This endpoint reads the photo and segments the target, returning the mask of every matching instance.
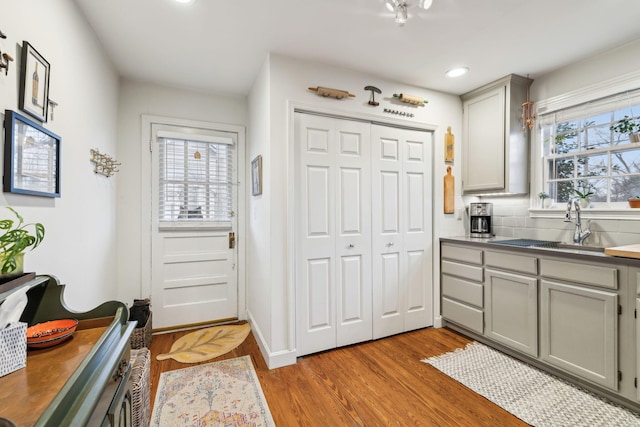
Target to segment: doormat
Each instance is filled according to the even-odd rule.
[[[163,427],[170,426],[180,426],[271,427],[275,425],[249,355],[237,358],[229,359],[162,373],[160,377],[151,420],[151,426]]]
[[[183,336],[175,341],[172,346],[169,353],[160,354],[156,356],[156,360],[163,360],[171,358],[182,363],[196,363],[206,361],[227,353],[241,344],[247,337],[251,329],[249,323],[245,323],[240,325],[225,325],[207,328],[198,330]]]
[[[483,396],[527,423],[537,427],[554,426],[640,426],[640,415],[609,402],[605,399],[513,358],[480,343],[472,342],[463,349],[422,360],[431,365],[475,392]]]

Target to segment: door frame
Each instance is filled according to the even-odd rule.
[[[237,270],[238,304],[237,311],[239,320],[247,320],[246,297],[246,249],[247,245],[246,226],[246,192],[247,182],[245,172],[245,155],[246,131],[244,126],[185,119],[143,114],[141,117],[140,172],[141,189],[152,189],[151,165],[152,157],[151,147],[153,143],[152,126],[154,124],[204,128],[237,134],[237,193],[238,197],[237,206],[237,228],[236,232],[237,252]],[[150,191],[141,191],[141,204],[142,208],[140,214],[141,238],[141,246],[140,250],[141,258],[141,295],[152,295],[151,270],[152,266],[151,215],[152,196]]]
[[[295,159],[295,113],[302,113],[327,116],[341,119],[370,122],[374,124],[411,130],[431,132],[431,151],[432,157],[431,172],[432,194],[434,194],[435,184],[435,133],[439,126],[432,124],[411,122],[406,120],[389,118],[382,118],[378,115],[360,113],[330,108],[324,108],[317,105],[306,104],[289,100],[287,104],[287,116],[288,124],[287,135],[288,139],[287,152],[287,205],[286,210],[288,219],[286,243],[287,251],[286,289],[289,301],[296,301],[296,269],[295,260],[297,250],[295,220],[296,216],[295,205],[296,190],[295,175],[296,166]],[[288,347],[295,355],[296,343],[296,309],[295,304],[288,304],[287,310],[288,324]],[[436,309],[435,311],[436,294],[440,295],[436,285],[435,276],[440,272],[435,270],[433,255],[436,251],[432,249],[432,259],[428,261],[432,264],[432,300],[434,304],[432,314],[435,326]],[[431,214],[431,228],[435,231],[435,212]],[[431,240],[432,248],[435,248],[435,232]]]

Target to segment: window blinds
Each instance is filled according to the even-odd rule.
[[[591,116],[606,112],[624,110],[631,117],[640,117],[640,89],[635,90],[627,91],[616,94],[547,113],[542,113],[539,115],[538,122],[540,126],[550,125],[574,120],[582,118],[586,119]]]
[[[233,170],[234,142],[231,137],[204,135],[188,135],[164,131],[158,131],[159,151],[159,221],[230,222],[232,217],[233,203]]]

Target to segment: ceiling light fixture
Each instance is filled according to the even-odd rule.
[[[174,0],[177,2],[183,4],[189,4],[194,2],[196,0]]]
[[[465,74],[469,71],[469,68],[465,67],[458,67],[460,68],[455,68],[447,71],[445,74],[447,77],[452,78],[459,77]]]
[[[433,0],[386,0],[385,5],[389,11],[395,13],[395,21],[399,26],[403,26],[407,22],[408,18],[408,8],[416,5],[425,10],[429,9],[432,6]]]

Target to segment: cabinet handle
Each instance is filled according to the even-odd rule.
[[[353,248],[356,247],[352,244],[349,244],[348,247],[349,248]]]

